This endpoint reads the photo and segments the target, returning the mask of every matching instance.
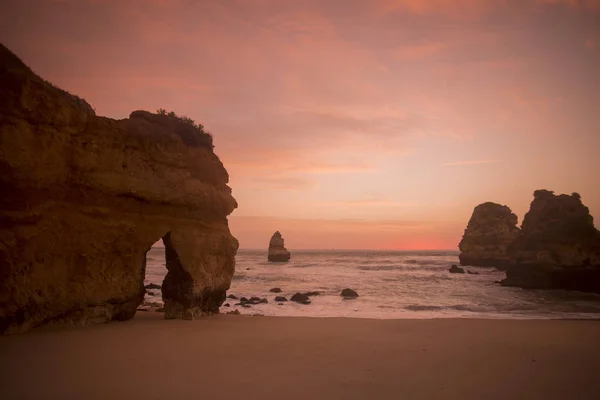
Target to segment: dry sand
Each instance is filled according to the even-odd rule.
[[[133,321],[57,331],[47,330],[0,338],[0,399],[145,399],[424,399],[600,399],[600,321],[552,320],[483,320],[461,319],[413,320],[370,320],[366,319],[257,317],[224,315],[193,321],[165,321],[158,313],[139,313]]]

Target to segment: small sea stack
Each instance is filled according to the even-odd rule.
[[[280,232],[276,231],[271,238],[269,245],[268,254],[268,261],[273,262],[285,262],[289,261],[291,255],[289,251],[285,248],[284,244],[284,240]]]

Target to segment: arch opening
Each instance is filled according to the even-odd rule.
[[[137,311],[156,312],[164,312],[163,287],[165,278],[167,274],[166,261],[166,253],[164,241],[164,236],[156,241],[145,254],[143,271],[144,275],[143,279],[144,293],[143,300],[137,308]]]

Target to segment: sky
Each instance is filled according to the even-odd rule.
[[[280,229],[289,249],[456,249],[475,205],[488,201],[509,205],[522,221],[537,188],[563,193],[578,192],[600,225],[600,0],[77,0],[8,0],[0,4],[0,40],[45,79],[87,100],[98,114],[119,119],[138,109],[166,109],[199,121],[214,135],[215,150],[230,174],[230,185],[239,206],[228,219],[241,248],[266,248],[273,232]]]

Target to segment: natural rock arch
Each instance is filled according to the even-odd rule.
[[[238,206],[228,185],[228,173],[213,150],[212,136],[184,120],[142,111],[133,112],[128,119],[116,120],[96,116],[90,104],[42,80],[4,46],[0,46],[0,194],[0,333],[22,332],[39,325],[52,322],[83,324],[132,318],[143,299],[144,264],[147,250],[162,237],[167,238],[170,257],[165,288],[166,318],[189,318],[217,312],[233,275],[238,242],[229,231],[227,216]]]

